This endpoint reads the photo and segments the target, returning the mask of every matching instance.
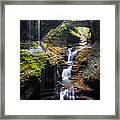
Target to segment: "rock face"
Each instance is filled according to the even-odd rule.
[[[72,71],[73,75],[74,76],[79,75],[77,74],[81,73],[80,67],[84,66],[85,68],[86,66],[88,57],[89,57],[91,50],[91,48],[84,48],[83,50],[79,52],[77,57],[72,67]],[[71,79],[73,79],[72,77]],[[77,76],[77,77],[78,77],[79,76]]]
[[[74,83],[74,87],[76,94],[78,94],[77,98],[75,99],[100,99],[100,60],[99,62],[100,56],[99,57],[100,53],[100,52],[98,48],[90,47],[92,48],[85,48],[80,52],[79,52],[75,62],[72,67],[72,74],[71,81],[73,85]],[[82,96],[80,96],[80,95],[82,91]]]
[[[93,48],[90,55],[88,59],[88,63],[85,70],[84,68],[83,71],[84,73],[86,78],[88,78],[92,77],[92,78],[100,80],[100,50],[97,48]]]
[[[92,23],[93,22],[87,21],[77,21],[65,20],[67,21],[63,21],[59,26],[54,29],[51,29],[45,36],[42,40],[42,44],[46,44],[46,46],[43,45],[44,48],[46,52],[49,56],[53,58],[54,57],[53,61],[57,62],[58,61],[64,61],[64,58],[62,58],[66,56],[64,56],[67,52],[67,48],[70,46],[79,45],[83,46],[89,43],[91,43],[95,40],[94,39],[93,37],[94,33],[92,29],[94,29],[91,27]]]
[[[75,99],[80,100],[84,100],[95,99],[99,100],[100,98],[100,76],[99,53],[99,49],[92,46],[90,47],[86,47],[79,51],[75,61],[72,66],[71,76],[70,81],[72,82],[66,83],[62,87],[63,90],[68,89],[74,89],[75,95]]]
[[[78,68],[79,65],[79,69],[83,71],[85,76],[85,78],[94,77],[96,79],[100,79],[100,52],[99,48],[92,47],[94,48],[90,47],[92,48],[86,48],[79,53],[76,59],[75,63]]]
[[[43,42],[51,44],[54,46],[68,46],[68,44],[73,44],[80,43],[80,45],[84,45],[88,43],[86,42],[90,42],[90,43],[94,41],[93,39],[95,39],[91,36],[93,35],[92,27],[90,27],[91,23],[87,21],[72,21],[68,20],[70,21],[63,21],[59,26],[54,29],[51,29],[42,40]],[[83,27],[82,25],[84,24],[87,25]]]
[[[65,62],[64,57],[65,51],[66,53],[66,48],[64,48],[57,46],[53,46],[49,44],[47,44],[47,46],[46,50],[45,50],[47,55],[49,56],[49,61],[50,59],[51,64],[56,64],[63,63],[64,65]]]

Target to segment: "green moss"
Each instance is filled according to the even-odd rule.
[[[22,83],[23,81],[29,79],[29,77],[34,77],[34,78],[36,77],[35,81],[36,79],[37,81],[40,77],[42,69],[46,69],[44,68],[50,65],[50,63],[48,57],[49,56],[47,56],[41,52],[38,52],[35,56],[34,54],[30,54],[29,52],[21,50],[20,55],[20,79]]]
[[[42,41],[42,45],[45,50],[47,49],[47,43],[43,42]]]
[[[63,24],[59,26],[55,29],[52,29],[48,32],[47,37],[47,41],[48,39],[47,44],[49,42],[51,44],[55,46],[66,45],[63,43],[66,43],[68,34],[69,33],[68,24],[67,23],[63,23]],[[44,38],[43,41],[46,41]]]
[[[34,48],[38,48],[38,42],[37,41],[33,41],[31,46]]]
[[[74,45],[78,43],[80,43],[81,47],[82,46],[86,45],[89,41],[91,42],[94,40],[91,40],[92,33],[93,35],[92,28],[89,26],[85,24],[88,24],[87,22],[85,23],[80,22],[82,21],[75,21],[67,20],[69,21],[65,20],[67,21],[63,21],[59,26],[54,29],[51,29],[45,37],[45,40],[43,37],[43,41],[47,43],[52,44],[54,46],[58,46],[62,47],[66,45],[67,46],[68,44],[72,44]],[[84,23],[85,25],[83,26]]]
[[[28,42],[27,42],[22,43],[21,41],[20,46],[21,47],[19,48],[24,49],[37,48],[38,46],[38,41],[32,41],[30,42],[29,40]]]
[[[30,42],[26,42],[22,43],[21,41],[20,45],[20,49],[29,49],[30,47]]]
[[[74,30],[71,30],[70,28],[70,33],[74,36],[79,37],[81,41],[84,41],[90,38],[91,36],[90,28],[86,27],[74,27]]]

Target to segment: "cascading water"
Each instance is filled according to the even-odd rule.
[[[70,100],[75,100],[75,94],[73,86],[72,85],[70,89],[66,89],[60,92],[60,100],[65,100],[63,99]]]
[[[86,47],[84,46],[72,52],[73,46],[72,48],[68,48],[68,54],[69,52],[68,57],[67,65],[68,63],[69,67],[64,69],[63,68],[62,75],[62,83],[64,84],[72,82],[70,80],[71,75],[72,65],[74,61],[74,60],[76,57],[78,52],[79,52]],[[74,88],[72,85],[71,88],[63,90],[63,92],[61,89],[60,96],[60,100],[65,100],[63,99],[70,100],[74,100],[75,99],[75,95]]]
[[[38,49],[43,52],[45,53],[45,52],[41,44],[40,35],[40,20],[38,20]]]
[[[72,48],[68,48],[68,54],[69,52],[68,57],[67,65],[68,64],[72,64],[74,62],[74,58],[77,56],[78,50],[76,50],[72,52],[73,46]]]
[[[44,54],[45,52],[41,44],[40,35],[40,20],[38,20],[38,48],[33,48],[28,51],[29,52],[33,54],[34,52],[36,55],[37,52],[42,51]]]
[[[75,94],[73,86],[70,86],[72,87],[68,90],[67,94],[67,98],[70,100],[74,100],[75,98]]]
[[[62,81],[65,85],[65,83],[69,83],[70,82],[69,77],[70,79],[71,75],[72,66],[67,67],[69,68],[63,69],[62,76]]]
[[[72,52],[73,47],[69,48],[68,49],[68,59],[67,64],[71,66],[67,67],[69,68],[63,69],[62,74],[62,83],[64,84],[72,82],[70,81],[72,66],[73,61],[74,63],[74,59],[77,55],[78,50],[76,50]],[[60,100],[64,100],[64,96],[65,96],[68,98],[66,99],[73,100],[75,99],[74,90],[73,86],[72,85],[71,89],[65,89],[65,90],[60,92]]]
[[[69,51],[68,57],[68,61],[66,62],[69,62],[71,57],[73,46],[72,48],[68,48],[68,53]]]
[[[68,90],[69,89],[66,89],[60,92],[60,100],[64,100],[64,96],[67,94]]]
[[[74,61],[75,57],[76,58],[78,51],[79,50],[76,50],[72,52],[70,59],[70,61]]]

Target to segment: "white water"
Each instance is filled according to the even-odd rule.
[[[64,96],[65,97],[69,100],[75,100],[75,94],[73,86],[69,89],[66,89],[60,92],[60,100],[64,100]]]
[[[76,50],[72,52],[73,47],[69,48],[68,49],[68,54],[69,52],[68,57],[68,59],[67,64],[71,66],[67,67],[69,68],[63,69],[62,74],[62,82],[64,83],[68,83],[71,81],[69,80],[71,76],[72,64],[74,61],[73,62],[74,59],[77,55],[78,50]]]
[[[69,83],[70,82],[69,77],[70,79],[71,75],[72,66],[67,67],[69,68],[63,69],[62,76],[62,82],[65,83]]]
[[[38,50],[41,51],[45,53],[45,52],[41,44],[40,35],[40,20],[38,20]]]
[[[68,51],[69,55],[68,53],[68,58],[67,65],[68,63],[69,67],[65,69],[63,69],[62,74],[62,83],[64,84],[72,82],[70,80],[72,67],[72,63],[74,62],[75,57],[76,57],[78,52],[85,48],[85,46],[84,46],[82,47],[81,48],[76,50],[72,52],[73,47],[69,48],[68,47]],[[65,89],[65,90],[60,92],[60,100],[64,100],[65,95],[66,96],[68,100],[74,100],[75,98],[75,94],[73,86],[69,89]]]
[[[72,64],[74,61],[73,62],[74,59],[77,55],[78,50],[76,50],[72,52],[73,47],[69,48],[68,49],[68,59],[67,64],[71,66],[67,67],[69,68],[63,69],[62,74],[62,83],[64,84],[72,82],[70,80],[71,76]],[[73,100],[75,99],[74,90],[73,86],[69,89],[65,89],[65,90],[60,92],[60,100],[64,100],[64,96],[65,96],[68,98],[66,99]]]
[[[64,97],[65,95],[68,91],[68,89],[64,89],[66,90],[60,92],[60,100],[64,100]]]
[[[68,61],[66,62],[69,62],[71,57],[73,47],[69,48],[68,49],[68,53],[69,51],[68,57]]]
[[[44,53],[45,53],[45,52],[41,44],[40,35],[40,20],[38,20],[38,48],[33,48],[27,51],[31,53],[31,54],[35,54],[40,51]]]
[[[68,49],[68,54],[69,52],[68,57],[68,59],[67,64],[72,64],[74,62],[74,58],[77,56],[78,50],[76,50],[72,52],[73,47],[69,48]]]
[[[76,50],[72,52],[70,59],[70,61],[73,61],[76,56],[77,56],[78,50]]]

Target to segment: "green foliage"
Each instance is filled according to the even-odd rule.
[[[38,42],[37,41],[33,41],[31,46],[34,48],[38,48]]]
[[[20,45],[20,49],[29,49],[30,47],[30,42],[26,41],[28,42],[23,42],[25,43],[21,42]]]
[[[71,44],[76,45],[74,44],[80,43],[81,46],[83,46],[90,42],[95,41],[92,39],[94,39],[92,35],[93,35],[92,26],[91,28],[92,24],[92,23],[89,22],[91,21],[76,21],[66,20],[62,22],[59,26],[54,29],[51,29],[46,36],[45,39],[43,37],[43,41],[47,43],[52,44],[54,46],[58,46],[63,47],[65,45]]]
[[[22,41],[20,44],[20,48],[23,49],[24,49],[37,48],[38,46],[38,41],[33,41],[29,42],[31,41],[27,41],[23,43]]]
[[[47,43],[42,42],[42,45],[45,50],[46,50],[48,46],[47,47]]]
[[[52,29],[48,32],[47,37],[48,40],[47,43],[49,42],[49,43],[54,45],[55,46],[59,46],[57,45],[61,46],[60,45],[64,46],[67,40],[68,35],[69,37],[69,32],[68,25],[67,24],[63,22],[62,25],[58,26],[56,29]],[[42,40],[45,41],[46,43],[46,40]]]
[[[39,78],[41,74],[42,69],[46,69],[44,68],[50,65],[50,63],[48,57],[49,56],[47,56],[41,52],[39,52],[34,55],[35,54],[30,54],[30,53],[24,50],[21,50],[20,55],[20,71],[21,75],[20,79],[21,77],[21,82],[23,82],[25,80],[29,79],[30,77],[34,77],[35,79],[35,77],[39,79]]]
[[[74,30],[71,30],[70,28],[70,33],[75,36],[80,38],[80,40],[84,41],[90,38],[91,36],[90,28],[86,27],[74,27]]]

